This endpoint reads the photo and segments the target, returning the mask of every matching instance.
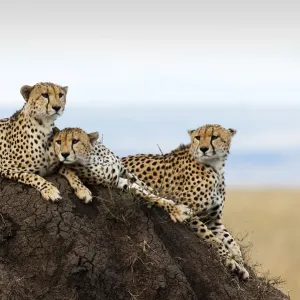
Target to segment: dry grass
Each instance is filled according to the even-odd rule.
[[[281,286],[283,291],[289,294],[292,299],[300,299],[300,257],[299,253],[300,245],[299,231],[300,225],[299,211],[300,203],[300,190],[255,190],[228,190],[224,215],[224,222],[233,232],[235,236],[240,234],[240,238],[247,235],[243,243],[251,243],[251,260],[254,265],[257,261],[261,266],[258,271],[265,272],[269,271],[272,277],[280,276],[286,283]]]

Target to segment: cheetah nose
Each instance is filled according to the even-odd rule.
[[[57,113],[61,108],[61,106],[52,106],[52,107]]]
[[[205,153],[210,149],[207,147],[200,147],[200,150],[204,153]]]
[[[66,158],[71,154],[68,152],[62,152],[61,155],[65,158]]]

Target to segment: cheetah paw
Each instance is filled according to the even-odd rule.
[[[174,205],[174,207],[172,207],[170,214],[172,221],[176,223],[177,221],[182,222],[183,222],[188,219],[192,216],[192,210],[185,205],[181,204],[177,205]]]
[[[82,188],[78,188],[75,193],[79,199],[83,200],[83,202],[87,204],[88,203],[92,202],[92,194],[91,192],[88,188],[84,187],[80,187]]]
[[[249,272],[245,269],[243,265],[238,263],[234,260],[232,259],[230,263],[228,265],[232,272],[236,273],[239,277],[239,279],[244,280],[242,281],[247,281],[249,278]]]
[[[41,191],[41,194],[44,199],[53,201],[54,202],[58,202],[61,198],[59,190],[54,186],[53,185],[49,185],[49,186]]]
[[[247,281],[249,278],[249,273],[243,266],[239,272],[239,278],[244,281]]]

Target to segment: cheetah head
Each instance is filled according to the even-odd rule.
[[[65,128],[65,129],[56,133],[53,140],[55,152],[60,161],[66,164],[78,163],[84,165],[87,163],[92,147],[95,143],[98,140],[99,136],[98,132],[95,132],[88,134],[80,128]]]
[[[66,101],[66,95],[69,87],[62,87],[58,85],[51,83],[39,83],[33,86],[23,85],[20,91],[22,95],[26,102],[24,108],[25,112],[29,117],[34,118],[40,121],[44,120],[44,119],[48,120],[53,121],[58,117],[62,115],[65,107]]]
[[[232,136],[236,134],[236,130],[232,129],[226,129],[219,125],[212,125],[208,124],[197,129],[188,131],[191,138],[191,142],[190,153],[200,162],[206,163],[210,160],[220,159],[218,158],[226,157],[229,153],[231,141]]]

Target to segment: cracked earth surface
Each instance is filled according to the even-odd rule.
[[[78,200],[65,180],[57,175],[48,179],[61,191],[62,199],[58,204],[46,201],[33,189],[24,185],[4,179],[0,179],[0,300],[7,300],[51,300],[87,300],[92,299],[107,300],[164,300],[186,299],[190,300],[263,299],[268,300],[289,299],[279,291],[252,274],[248,283],[241,283],[224,269],[214,257],[213,253],[182,224],[173,224],[163,212],[156,209],[147,207],[143,201],[121,192],[100,187],[91,187],[94,197],[92,204],[84,204]]]

